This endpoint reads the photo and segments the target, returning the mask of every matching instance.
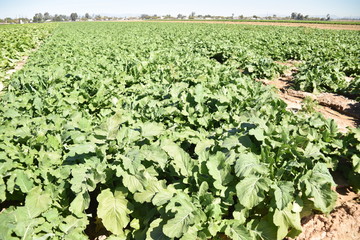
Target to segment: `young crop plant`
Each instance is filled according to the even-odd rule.
[[[338,161],[346,161],[349,178],[358,175],[358,136],[356,128],[345,135],[340,134],[334,121],[325,119],[319,114],[297,115],[286,111],[286,104],[267,87],[255,81],[254,78],[269,77],[280,71],[269,59],[282,59],[281,51],[290,50],[282,41],[286,38],[306,38],[304,48],[291,50],[306,57],[315,51],[306,42],[321,42],[334,35],[340,40],[329,46],[340,51],[328,51],[329,54],[343,54],[336,44],[353,45],[354,32],[323,32],[313,31],[304,36],[301,29],[268,27],[169,23],[78,23],[58,24],[53,33],[29,59],[25,67],[10,78],[8,88],[0,95],[0,205],[0,239],[92,239],[104,235],[109,239],[257,239],[281,239],[297,236],[301,231],[301,217],[312,212],[330,213],[334,207],[337,197],[331,171],[343,167]],[[239,72],[240,59],[246,50],[253,56],[246,64],[257,67],[251,75]],[[222,63],[210,58],[220,51],[226,53],[227,60]],[[259,42],[281,50],[276,57]],[[262,42],[265,37],[270,38],[268,43]],[[351,146],[346,152],[343,146]]]

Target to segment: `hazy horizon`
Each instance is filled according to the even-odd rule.
[[[227,0],[219,1],[210,0],[208,1],[202,0],[198,1],[182,0],[183,1],[175,0],[171,1],[159,0],[148,1],[144,0],[124,1],[104,0],[100,3],[94,0],[80,0],[76,1],[64,0],[55,0],[51,1],[39,0],[0,0],[0,18],[4,18],[9,17],[14,18],[23,17],[32,18],[35,13],[41,13],[48,12],[52,15],[57,14],[64,14],[68,15],[73,12],[83,15],[86,13],[114,16],[134,16],[142,14],[152,14],[163,15],[170,14],[175,17],[178,14],[188,15],[192,12],[203,15],[207,14],[223,16],[240,15],[249,16],[254,15],[267,16],[275,14],[281,16],[289,16],[292,12],[296,12],[312,16],[324,16],[327,14],[341,18],[347,17],[352,18],[358,18],[360,15],[360,1],[354,0],[347,0],[339,1],[335,0],[325,1],[326,0],[314,1],[307,0],[296,2],[291,2],[283,0],[269,1],[262,0],[246,1]]]

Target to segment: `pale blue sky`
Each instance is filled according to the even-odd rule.
[[[142,14],[142,13],[163,15],[167,14],[176,15],[179,13],[189,15],[193,10],[197,14],[205,14],[231,16],[231,14],[248,16],[256,14],[259,15],[270,15],[274,14],[281,15],[289,15],[293,12],[299,12],[303,14],[313,15],[326,15],[327,13],[341,17],[360,17],[360,0],[299,0],[295,1],[277,0],[270,1],[262,0],[163,0],[66,0],[0,0],[0,18],[9,17],[32,17],[35,13],[39,12],[43,13],[47,11],[51,14],[69,14],[72,12],[76,12],[81,15],[87,12],[91,14],[107,14],[111,15],[122,14]]]

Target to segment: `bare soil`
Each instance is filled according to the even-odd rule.
[[[297,240],[360,240],[360,208],[359,199],[357,195],[353,200],[343,202],[342,204],[337,206],[330,214],[329,216],[317,214],[303,219],[303,225],[302,223],[303,232],[295,239]]]
[[[175,22],[194,23],[198,23],[219,24],[230,24],[251,25],[260,25],[275,26],[296,27],[306,27],[322,29],[343,30],[353,30],[360,31],[360,25],[352,25],[332,24],[324,24],[304,23],[293,23],[273,22],[238,22],[218,21],[172,21],[168,20],[170,21],[160,21],[162,22]]]

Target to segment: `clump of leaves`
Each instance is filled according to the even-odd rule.
[[[317,107],[319,106],[318,102],[312,98],[308,96],[306,96],[302,102],[302,107],[300,111],[303,112],[308,113],[310,114],[315,112]]]

